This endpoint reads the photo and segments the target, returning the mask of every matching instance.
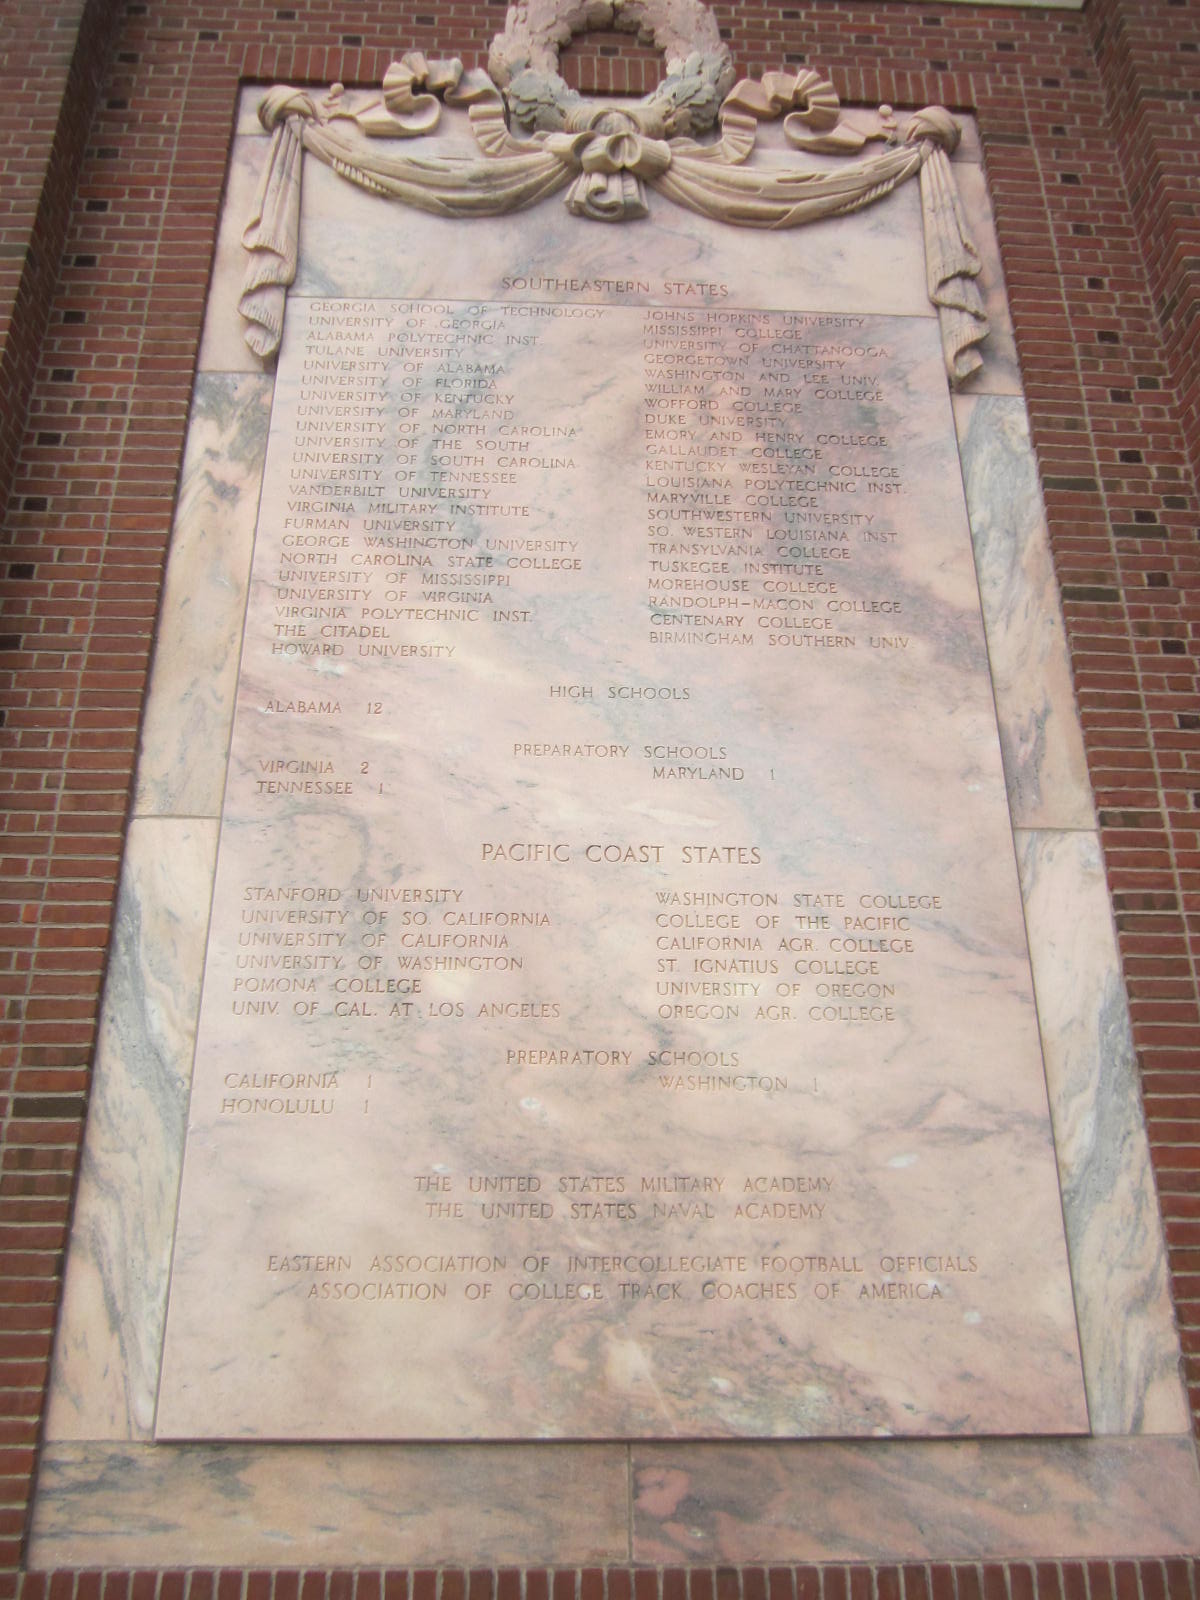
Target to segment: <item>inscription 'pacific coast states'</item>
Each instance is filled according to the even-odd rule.
[[[762,1436],[1080,1432],[1087,1426],[1039,1048],[983,638],[935,320],[615,304],[291,299],[288,307],[253,574],[208,955],[157,1425],[160,1437],[400,1438]]]

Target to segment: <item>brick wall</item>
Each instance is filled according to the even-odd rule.
[[[0,62],[0,129],[4,154],[0,158],[0,512],[4,507],[19,453],[42,340],[55,291],[83,150],[101,79],[107,66],[117,8],[116,0],[55,0],[37,7],[6,2],[0,11],[4,50]]]
[[[374,82],[395,52],[415,47],[481,64],[505,7],[489,0],[358,0],[352,10],[323,0],[155,0],[4,0],[0,114],[8,135],[0,200],[0,497],[11,482],[0,567],[0,735],[6,812],[0,902],[5,934],[0,972],[0,1595],[60,1600],[588,1600],[1088,1600],[1196,1600],[1191,1562],[670,1571],[28,1574],[20,1558],[130,780],[236,88],[240,79]],[[716,4],[741,72],[808,63],[828,68],[844,99],[957,105],[979,117],[1057,564],[1134,1021],[1194,1407],[1200,1412],[1200,844],[1200,698],[1197,694],[1197,469],[1200,463],[1195,174],[1200,168],[1200,20],[1178,0],[1091,0],[1084,14],[856,1],[787,5]],[[581,86],[644,91],[657,74],[651,54],[620,35],[593,35],[563,53],[564,74]]]

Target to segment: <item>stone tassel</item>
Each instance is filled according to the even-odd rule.
[[[944,358],[951,385],[956,388],[982,366],[982,358],[976,347],[988,335],[988,320],[976,280],[980,270],[979,256],[969,236],[948,154],[940,141],[923,140],[920,180],[924,226],[928,298],[938,309]]]
[[[243,243],[250,256],[238,309],[249,325],[245,332],[246,343],[255,354],[265,359],[277,351],[281,342],[287,289],[294,280],[297,265],[303,144],[302,119],[300,115],[290,115],[275,124],[269,158],[255,203],[254,212],[243,233]]]

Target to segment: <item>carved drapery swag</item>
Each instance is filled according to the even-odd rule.
[[[494,216],[531,206],[562,189],[570,212],[597,221],[626,221],[648,215],[646,190],[721,222],[756,228],[788,228],[864,209],[919,174],[929,297],[937,308],[950,383],[959,385],[982,365],[977,347],[989,330],[978,286],[980,258],[968,235],[949,157],[961,135],[948,111],[932,106],[912,115],[902,129],[891,108],[844,111],[831,84],[811,68],[733,83],[732,62],[709,11],[699,0],[530,0],[509,10],[506,29],[493,43],[487,72],[411,53],[389,66],[378,97],[348,96],[338,83],[320,98],[283,85],[267,91],[258,113],[272,139],[268,162],[243,240],[251,260],[240,305],[251,350],[265,358],[279,347],[287,288],[294,281],[298,246],[302,153],[307,151],[347,180],[375,194],[451,218]],[[557,49],[582,28],[616,25],[660,46],[667,55],[667,76],[654,93],[639,102],[587,103],[557,75]],[[466,108],[479,154],[395,153],[380,142],[419,139],[436,129],[443,105]],[[757,167],[752,161],[759,124],[780,118],[788,144],[801,151],[847,158],[835,168]],[[720,135],[710,143],[696,139],[716,125]],[[522,137],[510,132],[509,120],[529,131]],[[882,146],[877,154],[860,155],[869,143]]]

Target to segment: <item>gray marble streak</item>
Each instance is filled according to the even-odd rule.
[[[217,831],[215,821],[142,819],[130,829],[102,1019],[46,1427],[47,1438],[131,1439],[149,1437],[152,1427],[175,1210]]]
[[[43,1451],[40,1494],[29,1549],[30,1565],[289,1565],[430,1564],[456,1560],[482,1564],[617,1561],[628,1559],[626,1447],[620,1445],[374,1446],[169,1446],[59,1443]]]
[[[1181,1381],[1156,1195],[1142,1113],[1130,1027],[1097,837],[1080,833],[1031,833],[1018,835],[1018,854],[1057,1148],[1092,1431],[1097,1434],[1187,1432],[1190,1418]]]
[[[1019,398],[987,395],[955,398],[954,408],[1011,811],[1015,827],[1094,828],[1094,814],[1062,620],[1036,470],[1023,403]]]
[[[770,1445],[634,1446],[634,1561],[662,1563],[1035,1558],[1052,1554],[1060,1559],[1191,1553],[1200,1534],[1197,1463],[1187,1436],[1138,1440],[909,1442]]]
[[[135,814],[219,816],[236,686],[241,636],[273,389],[271,378],[203,373],[197,380],[169,560],[137,775]]]

